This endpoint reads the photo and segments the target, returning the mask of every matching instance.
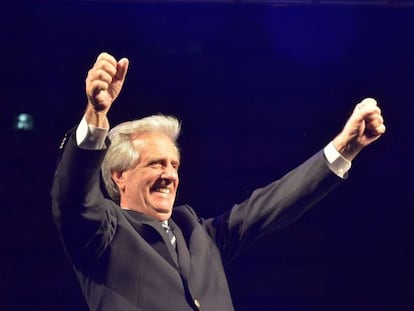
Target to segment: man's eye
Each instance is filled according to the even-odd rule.
[[[157,162],[153,162],[148,165],[153,168],[157,168],[161,167],[161,163]]]

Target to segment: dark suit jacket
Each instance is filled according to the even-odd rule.
[[[188,310],[221,311],[234,310],[224,269],[238,254],[262,235],[291,224],[316,202],[342,181],[328,169],[322,151],[279,180],[253,192],[249,199],[215,218],[201,220],[190,206],[176,206],[170,223],[177,238],[177,251],[174,250],[159,222],[137,212],[124,210],[103,195],[100,182],[100,166],[106,150],[92,151],[79,149],[72,134],[65,146],[55,175],[52,193],[53,215],[67,254],[73,266],[83,293],[91,310],[125,311],[135,310],[150,311],[184,311]]]

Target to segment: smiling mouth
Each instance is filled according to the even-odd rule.
[[[157,192],[166,194],[170,194],[171,192],[172,191],[168,188],[162,187],[156,187],[152,189],[153,192]]]

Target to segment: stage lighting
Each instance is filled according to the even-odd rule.
[[[34,129],[34,120],[33,116],[27,113],[21,113],[19,114],[18,114],[15,120],[14,126],[15,130],[22,131],[33,131]]]

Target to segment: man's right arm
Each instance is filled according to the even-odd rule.
[[[123,59],[118,62],[110,55],[102,52],[98,57],[93,67],[89,70],[86,82],[86,93],[88,100],[87,106],[84,116],[77,129],[75,134],[70,135],[62,151],[62,155],[55,173],[52,192],[52,206],[54,219],[62,237],[67,251],[73,261],[78,264],[89,262],[100,255],[112,237],[116,223],[116,209],[110,207],[116,204],[110,200],[105,199],[101,190],[100,179],[100,167],[105,155],[105,141],[109,127],[107,113],[122,88],[128,66],[128,59]]]

